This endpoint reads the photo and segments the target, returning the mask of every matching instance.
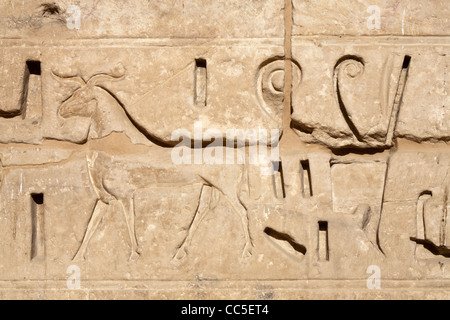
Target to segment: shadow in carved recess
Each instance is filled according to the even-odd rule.
[[[439,255],[448,258],[450,257],[450,246],[448,246],[448,234],[447,230],[448,226],[448,209],[450,204],[448,197],[448,188],[445,188],[445,191],[439,190],[434,193],[428,190],[423,192],[419,197],[417,203],[417,232],[416,237],[410,237],[411,241],[421,245],[430,252],[435,255]]]
[[[41,68],[41,61],[27,60],[24,70],[23,81],[20,100],[15,106],[8,108],[0,104],[0,117],[3,118],[10,119],[31,120],[35,126],[41,120],[42,114],[42,91]]]
[[[96,203],[81,244],[73,260],[84,260],[89,243],[109,205],[118,202],[123,210],[131,243],[131,251],[130,260],[136,260],[139,256],[141,251],[137,240],[135,228],[134,196],[137,189],[155,186],[178,186],[200,184],[202,185],[198,206],[185,238],[177,250],[172,262],[177,265],[184,260],[195,232],[207,213],[217,205],[220,196],[228,202],[234,212],[241,218],[245,239],[245,244],[241,257],[245,259],[251,257],[253,245],[250,236],[247,210],[242,201],[240,195],[246,175],[246,169],[244,165],[228,165],[225,175],[221,166],[177,165],[171,161],[171,148],[163,148],[161,144],[144,134],[129,116],[123,105],[113,93],[100,84],[104,81],[121,80],[125,75],[125,69],[120,65],[110,74],[98,74],[85,81],[80,77],[63,77],[53,72],[54,77],[61,81],[77,82],[80,86],[62,104],[58,110],[58,115],[63,118],[78,117],[86,117],[92,119],[88,139],[100,139],[109,135],[113,132],[122,132],[130,138],[131,142],[151,146],[148,152],[140,158],[123,156],[112,156],[105,152],[94,150],[87,152],[87,168],[91,185],[97,197]],[[116,179],[123,176],[134,183],[123,184],[123,179]],[[148,176],[142,179],[142,172],[148,172]],[[192,152],[189,147],[183,152]]]
[[[276,241],[280,246],[282,248],[287,252],[291,252],[294,251],[303,255],[305,255],[307,251],[306,247],[303,245],[296,242],[290,235],[285,233],[279,232],[269,227],[264,228],[264,232],[267,236]]]

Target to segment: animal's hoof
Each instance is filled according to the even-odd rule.
[[[242,258],[243,260],[247,260],[251,258],[252,254],[253,246],[251,245],[246,245],[244,249],[242,254]]]
[[[84,255],[77,253],[73,259],[72,258],[72,262],[84,262],[85,260],[85,259]]]
[[[133,252],[130,257],[129,260],[131,262],[135,262],[140,258],[140,254],[137,252]]]
[[[186,256],[187,258],[187,253],[185,249],[184,248],[180,248],[175,255],[171,261],[171,264],[177,266],[179,266],[184,260],[185,262]]]

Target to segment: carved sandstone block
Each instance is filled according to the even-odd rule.
[[[293,18],[294,25],[293,30],[293,35],[370,35],[406,35],[410,36],[431,35],[447,35],[450,24],[448,3],[444,0],[432,0],[424,2],[418,2],[403,0],[390,0],[356,1],[348,0],[333,2],[323,0],[311,1],[293,0],[294,9]]]
[[[210,1],[202,0],[126,1],[45,2],[8,0],[0,3],[0,298],[129,299],[215,299],[386,298],[448,297],[450,281],[449,198],[450,187],[449,116],[448,4],[443,1],[339,1]]]
[[[376,41],[376,45],[368,46],[369,40],[362,39],[355,42],[349,39],[319,40],[309,40],[294,37],[293,56],[302,68],[302,79],[298,89],[294,91],[292,117],[294,129],[306,141],[313,141],[324,144],[332,148],[352,147],[363,148],[386,148],[391,146],[395,137],[403,137],[416,141],[434,140],[447,140],[450,134],[446,122],[448,111],[446,107],[448,84],[446,80],[448,69],[446,54],[448,46],[443,40],[427,40],[420,44],[412,44],[408,41],[400,38],[396,41],[385,39]]]

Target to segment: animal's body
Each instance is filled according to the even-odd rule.
[[[240,197],[243,182],[246,178],[245,165],[238,164],[228,165],[217,165],[175,164],[172,160],[172,150],[171,146],[163,147],[153,141],[151,136],[139,130],[137,125],[129,115],[121,102],[107,89],[97,82],[123,79],[124,71],[118,70],[113,76],[104,74],[95,75],[86,82],[79,77],[65,78],[55,75],[60,80],[77,82],[82,86],[73,92],[71,96],[63,102],[58,111],[59,116],[63,118],[76,117],[89,117],[91,121],[88,134],[88,140],[92,140],[104,138],[115,132],[122,132],[129,138],[130,144],[147,145],[149,150],[139,156],[135,154],[115,156],[95,149],[87,152],[87,168],[91,184],[97,197],[97,201],[83,239],[74,260],[83,259],[89,243],[109,205],[116,200],[121,204],[126,221],[131,241],[131,260],[138,258],[140,251],[135,230],[134,193],[139,189],[154,186],[180,186],[198,184],[202,185],[198,206],[186,237],[174,257],[174,261],[181,261],[186,255],[187,249],[197,228],[206,214],[218,202],[213,200],[213,193],[220,196],[229,203],[233,211],[239,215],[241,219],[245,237],[245,245],[243,251],[243,258],[250,257],[253,245],[250,237],[247,210]]]

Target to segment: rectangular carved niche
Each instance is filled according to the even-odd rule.
[[[18,101],[3,101],[4,104],[0,103],[1,106],[7,109],[0,109],[0,117],[6,118],[23,119],[40,119],[42,115],[42,93],[41,70],[41,65],[40,61],[30,61],[26,61],[22,81],[21,95]],[[9,109],[4,105],[9,103],[13,103],[14,107]]]
[[[207,63],[205,59],[195,59],[195,87],[194,100],[196,105],[206,106],[207,102]]]
[[[320,261],[329,261],[329,245],[328,226],[328,222],[326,221],[319,221],[318,224],[318,257]]]
[[[304,198],[309,198],[313,196],[313,192],[311,180],[311,173],[310,169],[309,160],[301,160],[300,163],[300,172],[301,186],[302,194]]]
[[[32,228],[31,251],[31,261],[36,261],[34,260],[40,261],[44,260],[45,256],[45,247],[44,224],[44,194],[41,193],[37,194],[31,194],[31,222]]]
[[[24,82],[24,87],[22,101],[22,106],[21,111],[23,119],[28,119],[39,120],[42,115],[42,93],[41,70],[41,65],[40,61],[27,61],[26,64]]]
[[[272,162],[273,172],[273,184],[275,195],[277,199],[282,199],[286,198],[286,196],[284,182],[283,170],[281,161],[274,161]]]

